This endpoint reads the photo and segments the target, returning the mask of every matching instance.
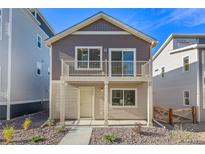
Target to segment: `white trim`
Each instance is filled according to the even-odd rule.
[[[52,109],[53,111],[52,104],[52,83],[56,82],[54,81],[52,81],[52,47],[51,45],[49,52],[50,64],[49,65],[50,69],[50,73],[49,80],[50,78],[49,87],[49,116],[52,120]]]
[[[131,35],[131,34],[125,31],[77,31],[71,34],[72,35]]]
[[[182,63],[183,71],[185,73],[191,72],[190,71],[190,55],[185,55],[182,57],[182,61],[183,65]],[[187,58],[188,57],[189,70],[188,68],[187,72],[184,67],[184,59]]]
[[[43,101],[49,101],[49,99],[47,98],[42,98],[44,99],[39,99],[29,100],[15,101],[11,101],[10,103],[11,105],[22,104],[32,103],[43,102],[41,101],[45,102]],[[0,105],[5,105],[8,103],[6,102],[0,102]]]
[[[51,78],[51,82],[54,83],[62,83],[62,80],[52,80]]]
[[[190,95],[190,90],[183,90],[183,105],[186,106],[191,106]],[[189,99],[188,97],[189,101],[189,105],[186,105],[185,102],[184,92],[188,92],[189,94]]]
[[[0,64],[0,94],[2,91],[2,68]]]
[[[0,8],[1,13],[0,18],[1,19],[0,26],[0,40],[4,39],[3,38],[3,8]]]
[[[146,41],[147,42],[149,42],[153,47],[159,42],[157,41],[151,37],[129,26],[117,20],[112,17],[107,15],[104,13],[101,12],[93,16],[70,28],[62,32],[57,34],[46,41],[47,46],[51,46],[51,44],[63,38],[64,37],[69,35],[90,24],[91,24],[96,21],[100,19],[103,19],[124,30]]]
[[[77,117],[79,121],[80,119],[80,88],[78,88],[78,103],[77,101],[78,110]]]
[[[120,51],[124,52],[125,50],[125,52],[128,51],[132,51],[134,54],[134,61],[133,59],[134,64],[134,68],[132,69],[134,69],[133,74],[134,72],[134,77],[136,77],[136,48],[109,48],[109,77],[112,77],[111,66],[112,59],[111,58],[111,52]]]
[[[108,105],[112,108],[137,108],[138,106],[137,95],[138,91],[137,93],[137,88],[110,88],[110,105]],[[124,106],[124,90],[134,90],[135,92],[135,105],[133,106]],[[113,106],[112,103],[112,91],[114,90],[123,90],[123,106]]]
[[[43,43],[42,38],[38,33],[37,36],[37,47],[38,49],[42,49],[42,46],[43,44],[42,41]],[[41,47],[38,46],[39,41],[38,38],[40,38],[40,43]]]
[[[102,64],[103,66],[102,61],[102,48],[104,47],[100,46],[75,46],[75,70],[102,70]],[[89,68],[89,49],[100,49],[100,68]],[[80,48],[84,48],[88,49],[88,62],[87,60],[88,64],[88,68],[78,68],[77,65],[78,62],[77,55],[78,57],[77,53],[77,49],[79,49]]]
[[[170,35],[169,36],[157,51],[152,58],[154,61],[158,56],[168,44],[173,38],[178,38],[176,37],[180,38],[181,36],[181,38],[185,37],[185,38],[200,37],[205,37],[205,34],[200,33],[198,34],[175,34],[173,33]],[[202,45],[193,44],[195,45],[189,45],[191,46],[183,47],[172,51],[178,51],[176,50],[182,51],[183,49],[184,47],[184,49],[192,47],[193,49],[193,47],[195,48],[197,48],[193,46],[197,46],[199,47]]]
[[[201,73],[202,77],[201,75],[202,83],[202,91],[199,89],[201,88],[200,83],[200,69],[199,71],[200,65],[200,58],[199,51],[198,49],[197,56],[197,61],[198,65],[197,70],[197,111],[198,109],[197,116],[197,121],[200,122],[200,110],[201,106],[203,109],[204,101],[204,76],[203,78],[204,74],[204,70],[203,72],[204,68],[204,53],[203,50],[201,54],[202,56],[201,60],[203,61],[201,63],[202,67],[201,65],[202,71],[202,75]],[[202,101],[202,107],[200,103],[201,102],[201,98],[200,97],[202,94],[202,99],[203,103]]]
[[[8,28],[9,30],[8,35],[9,33],[8,38],[9,36],[8,41],[8,72],[7,87],[7,120],[10,120],[10,112],[11,96],[11,66],[12,60],[11,62],[12,56],[11,58],[12,54],[12,10],[10,7],[9,12],[9,28]]]

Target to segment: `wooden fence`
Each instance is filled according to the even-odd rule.
[[[182,123],[189,122],[196,123],[197,121],[196,119],[197,111],[195,106],[193,106],[189,108],[184,108],[178,109],[168,108],[156,106],[154,106],[153,112],[153,116],[154,120],[165,123],[170,123],[168,124],[174,125],[176,123]]]

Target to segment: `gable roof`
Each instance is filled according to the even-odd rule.
[[[100,12],[90,17],[75,25],[61,32],[46,40],[46,42],[47,46],[51,46],[51,44],[73,33],[79,30],[84,27],[89,25],[100,19],[103,19],[108,22],[111,23],[116,26],[119,27],[124,30],[140,38],[145,41],[150,43],[152,46],[153,48],[158,42],[158,41],[150,36],[147,35],[142,32],[135,29],[135,28],[128,26],[130,25],[125,24],[118,20],[108,15],[103,12]]]
[[[169,35],[169,36],[158,50],[154,55],[152,59],[155,60],[158,56],[168,44],[173,38],[198,38],[203,37],[201,38],[205,37],[205,34],[201,33],[195,34],[189,34],[177,33],[173,33]]]

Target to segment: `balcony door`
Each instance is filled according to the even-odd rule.
[[[135,76],[136,74],[136,56],[135,49],[110,49],[109,51],[109,55],[110,59],[109,60],[110,65],[109,71],[110,69],[110,76]]]

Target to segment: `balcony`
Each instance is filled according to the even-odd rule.
[[[76,81],[82,80],[83,81],[88,80],[93,81],[100,80],[104,81],[106,77],[110,80],[120,80],[118,81],[125,80],[138,80],[147,81],[150,76],[150,61],[106,61],[108,60],[102,61],[83,61],[67,60],[63,60],[62,58],[61,63],[61,79],[65,80]]]

